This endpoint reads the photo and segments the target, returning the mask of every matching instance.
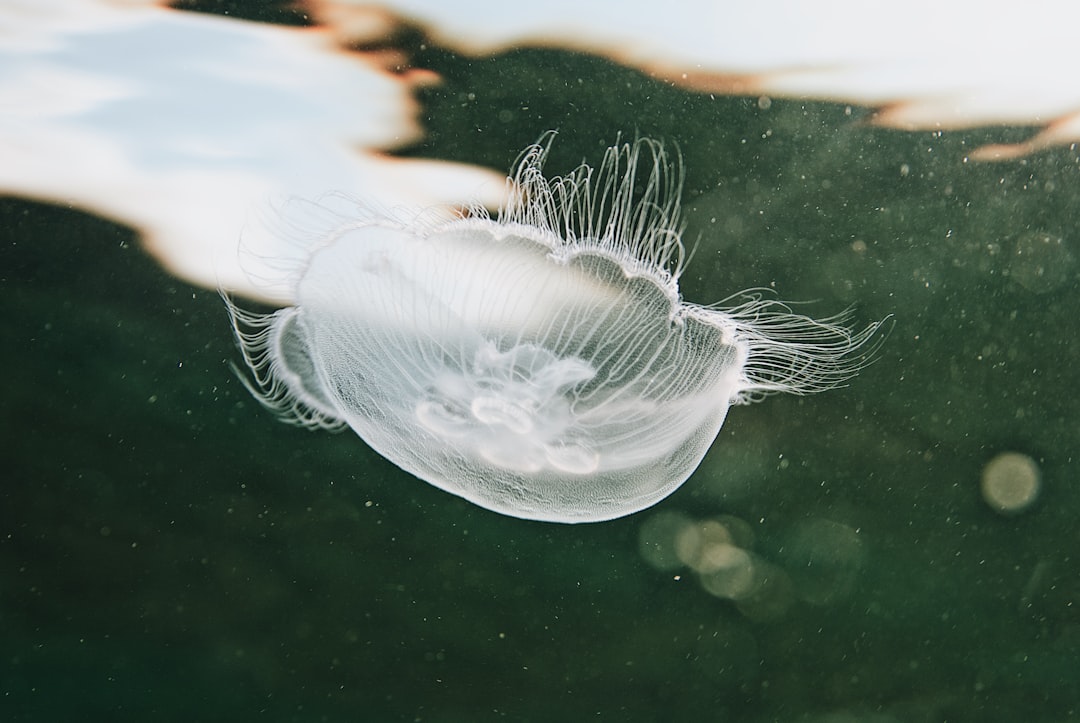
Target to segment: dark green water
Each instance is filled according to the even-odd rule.
[[[0,719],[14,721],[109,720],[402,720],[1059,721],[1080,718],[1080,597],[1078,443],[1080,157],[1068,148],[1001,165],[964,162],[980,142],[1023,139],[1027,131],[1003,129],[939,134],[881,131],[857,122],[867,111],[825,104],[719,98],[683,93],[600,61],[532,50],[474,62],[429,49],[417,61],[443,73],[446,83],[425,93],[430,140],[407,152],[507,167],[519,150],[549,128],[559,128],[550,170],[596,160],[618,133],[660,136],[680,146],[687,170],[687,234],[698,250],[682,281],[685,298],[705,304],[751,286],[774,286],[781,298],[816,302],[800,309],[820,316],[854,304],[862,321],[895,314],[896,324],[876,363],[841,391],[735,408],[701,469],[671,498],[635,517],[575,527],[526,522],[483,511],[400,472],[351,434],[310,433],[279,424],[252,400],[228,367],[238,359],[219,297],[168,277],[141,249],[131,232],[77,212],[11,199],[0,202],[0,373],[5,381],[0,457]],[[775,608],[739,605],[707,594],[689,569],[660,572],[642,558],[639,538],[656,513],[677,511],[693,519],[732,515],[751,526],[753,551],[790,589]],[[995,453],[1011,450],[1031,456],[1042,470],[1043,493],[1027,512],[998,516],[979,497],[979,474]],[[854,531],[860,564],[816,574],[805,552],[823,521]]]

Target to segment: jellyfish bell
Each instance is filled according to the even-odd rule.
[[[351,427],[370,447],[407,472],[488,509],[516,517],[569,523],[608,520],[647,508],[676,490],[693,472],[719,432],[730,407],[775,392],[808,393],[836,387],[855,373],[870,358],[880,324],[853,332],[844,315],[813,321],[762,295],[748,294],[736,306],[703,306],[682,301],[677,284],[684,260],[679,214],[682,174],[658,142],[643,139],[609,148],[598,169],[583,165],[566,176],[547,179],[542,172],[548,143],[527,148],[510,180],[508,199],[495,219],[478,207],[461,217],[404,219],[359,208],[352,221],[338,213],[307,258],[290,269],[294,305],[263,316],[229,303],[234,329],[250,373],[247,385],[263,404],[288,421],[311,427]]]

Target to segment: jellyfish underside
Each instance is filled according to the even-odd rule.
[[[334,235],[312,254],[295,278],[295,305],[264,317],[233,309],[234,326],[253,376],[252,391],[285,418],[312,426],[349,426],[377,452],[413,475],[486,508],[516,517],[563,522],[599,521],[629,514],[662,500],[692,474],[720,430],[730,405],[773,391],[807,392],[834,386],[856,371],[875,327],[853,334],[838,320],[813,321],[759,296],[728,310],[682,303],[676,287],[682,248],[678,238],[678,189],[658,143],[640,141],[610,150],[598,175],[586,166],[551,183],[539,175],[545,147],[527,152],[510,187],[516,198],[495,220],[481,213],[436,224],[402,224],[376,216]],[[634,175],[644,159],[652,162],[643,197],[632,198]]]

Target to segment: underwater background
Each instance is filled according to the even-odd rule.
[[[685,240],[696,250],[680,282],[685,300],[708,304],[750,287],[767,287],[815,317],[853,307],[860,324],[892,315],[896,322],[875,363],[839,391],[735,407],[702,466],[675,494],[649,510],[612,522],[573,526],[522,521],[489,512],[404,474],[351,434],[312,433],[281,424],[250,397],[230,366],[240,361],[220,297],[169,276],[143,251],[132,231],[77,211],[10,198],[0,200],[0,337],[4,400],[0,410],[0,719],[9,721],[257,719],[271,721],[411,720],[1059,721],[1080,719],[1080,488],[1072,471],[1078,446],[1080,151],[1066,147],[999,164],[966,160],[975,146],[1026,138],[1030,128],[904,133],[866,125],[869,110],[836,104],[695,94],[599,59],[552,50],[521,50],[481,59],[463,58],[407,35],[397,41],[444,82],[421,91],[426,139],[401,155],[459,160],[507,171],[523,147],[557,128],[547,171],[564,173],[623,137],[653,136],[679,148],[686,169]],[[732,596],[687,561],[686,545],[702,545],[722,526],[770,576],[752,596]],[[1042,492],[1026,511],[999,515],[980,496],[986,463],[1003,451],[1028,455],[1041,472]]]

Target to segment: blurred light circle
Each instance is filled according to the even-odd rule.
[[[751,554],[744,549],[727,544],[716,544],[709,549],[703,559],[704,564],[699,573],[699,580],[703,589],[717,597],[739,601],[754,592],[760,582],[755,572],[754,560]]]
[[[686,528],[694,526],[694,522],[684,515],[677,512],[662,511],[649,517],[639,528],[639,555],[654,569],[665,571],[676,570],[684,564],[676,550],[676,541]]]
[[[1041,472],[1035,461],[1029,456],[1014,452],[1006,452],[997,455],[987,463],[982,472],[981,489],[983,498],[990,507],[1001,514],[1017,514],[1029,508],[1038,497],[1041,486]]]

